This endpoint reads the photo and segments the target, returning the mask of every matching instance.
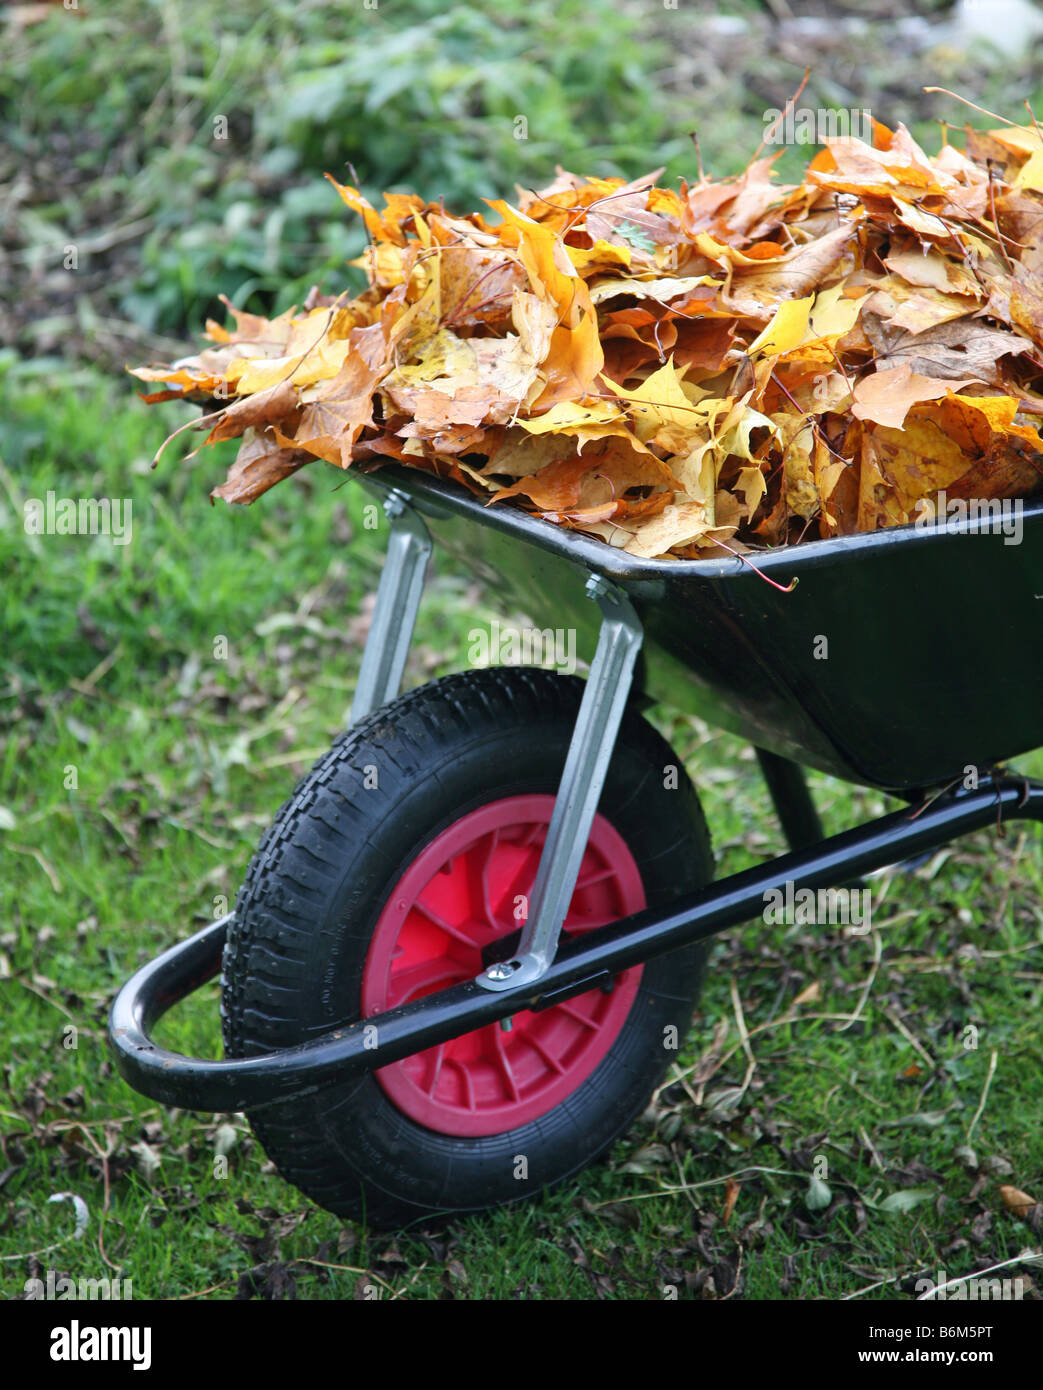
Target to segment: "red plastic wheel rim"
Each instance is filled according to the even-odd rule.
[[[554,796],[532,794],[501,799],[462,816],[425,847],[395,885],[375,929],[364,966],[361,1003],[364,1018],[474,977],[482,968],[481,949],[493,940],[517,930],[516,901],[530,892],[554,804]],[[539,1013],[521,1011],[507,1032],[497,1022],[375,1072],[383,1091],[403,1113],[431,1130],[460,1137],[503,1133],[542,1116],[566,1099],[588,1078],[613,1045],[633,1004],[643,970],[639,965],[617,976],[611,993],[596,989]],[[639,869],[623,838],[603,816],[596,816],[564,929],[574,935],[597,928],[647,906]]]

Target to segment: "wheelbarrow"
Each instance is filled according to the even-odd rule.
[[[723,560],[647,561],[508,507],[487,507],[453,483],[395,465],[360,474],[390,518],[390,538],[348,728],[295,789],[257,849],[233,910],[138,970],[113,1002],[109,1031],[121,1075],[142,1094],[175,1107],[246,1114],[281,1174],[330,1211],[381,1226],[517,1201],[568,1177],[604,1153],[638,1116],[685,1040],[711,936],[764,914],[767,901],[835,888],[981,828],[1017,819],[1043,820],[1043,783],[1006,774],[998,764],[1043,744],[1043,499],[1025,503],[1020,543],[977,521],[904,527]],[[399,694],[433,541],[482,579],[508,610],[529,614],[546,640],[567,631],[590,666],[587,680],[530,665],[473,668]],[[790,852],[716,882],[706,820],[680,760],[640,712],[658,700],[686,709],[754,743]],[[225,1061],[178,1056],[151,1040],[157,1018],[221,971]],[[899,798],[901,809],[827,838],[804,779],[803,765]]]

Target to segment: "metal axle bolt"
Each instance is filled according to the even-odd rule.
[[[518,968],[518,962],[512,961],[496,962],[489,967],[486,973],[489,979],[496,981],[504,981],[510,978]]]

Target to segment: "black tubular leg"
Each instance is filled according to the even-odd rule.
[[[798,764],[757,746],[755,750],[770,795],[790,849],[795,851],[809,848],[825,839],[824,829],[808,787],[803,768]]]

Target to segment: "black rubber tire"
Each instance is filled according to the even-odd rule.
[[[284,805],[251,862],[228,934],[223,964],[222,1017],[227,1055],[240,1058],[287,1047],[359,1018],[362,969],[373,929],[389,891],[425,844],[465,813],[504,796],[556,790],[583,690],[583,681],[541,670],[492,668],[450,676],[408,693],[363,720],[335,743]],[[322,1207],[380,1228],[399,1227],[421,1216],[486,1208],[524,1198],[573,1174],[606,1151],[642,1111],[672,1057],[665,1030],[672,1024],[683,1041],[700,986],[706,948],[693,946],[647,963],[634,1004],[612,1049],[578,1090],[547,1114],[504,1134],[465,1139],[428,1130],[398,1110],[371,1075],[263,1110],[250,1120],[262,1145],[282,1175]],[[623,837],[638,864],[649,906],[666,904],[679,893],[705,886],[713,877],[712,849],[697,794],[667,744],[642,717],[626,712],[599,808]],[[515,1160],[520,1153],[528,1158],[528,1181],[517,1180]],[[378,768],[378,789],[364,789],[367,768]]]

